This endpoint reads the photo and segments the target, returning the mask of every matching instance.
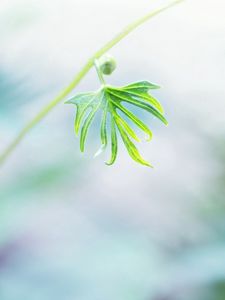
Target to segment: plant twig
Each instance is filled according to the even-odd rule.
[[[98,59],[95,59],[94,63],[96,70],[97,73],[100,81],[103,86],[107,85],[106,84],[106,83],[103,76],[102,72],[101,72],[99,64]]]
[[[24,138],[30,130],[42,120],[45,116],[73,90],[80,82],[94,65],[95,60],[99,58],[109,50],[117,44],[130,33],[138,27],[150,19],[164,11],[176,5],[185,0],[176,0],[167,5],[160,8],[152,12],[151,12],[139,19],[129,25],[111,40],[107,43],[101,48],[92,56],[90,58],[77,74],[73,80],[66,88],[61,91],[57,97],[56,97],[35,116],[20,132],[17,136],[12,142],[5,150],[0,156],[0,166],[8,157],[14,150],[17,146]]]

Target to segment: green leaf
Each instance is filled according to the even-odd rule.
[[[164,111],[162,106],[154,97],[147,93],[141,92],[136,92],[128,91],[130,92],[125,91],[121,91],[121,95],[122,94],[125,96],[134,96],[136,98],[147,102],[157,109],[160,113],[164,114]]]
[[[142,82],[138,82],[130,84],[121,88],[123,90],[131,91],[148,92],[148,90],[153,89],[157,89],[161,88],[159,86],[154,84],[147,81],[140,81]]]
[[[107,138],[107,119],[108,109],[108,105],[106,105],[103,111],[102,115],[101,128],[100,132],[101,138],[101,146],[94,156],[95,157],[96,157],[102,153],[105,149],[106,148],[108,139]]]
[[[90,126],[93,119],[97,111],[98,111],[99,105],[95,107],[89,114],[84,123],[81,131],[80,142],[80,148],[81,152],[84,152],[84,146],[88,130],[89,126]]]
[[[118,102],[114,102],[112,98],[111,99],[111,100],[117,108],[118,108],[131,120],[141,129],[148,135],[148,139],[146,140],[150,141],[152,138],[152,133],[150,129],[138,118],[131,112],[128,110]]]
[[[76,134],[78,134],[80,127],[82,121],[87,111],[98,103],[98,101],[100,93],[98,92],[91,92],[87,93],[82,93],[75,96],[70,99],[65,103],[70,104],[75,104],[77,107],[77,112],[75,122],[75,130]]]
[[[95,92],[82,93],[73,97],[66,102],[72,104],[76,105],[77,109],[75,121],[75,132],[78,133],[81,127],[80,142],[80,148],[83,153],[89,128],[98,110],[102,110],[102,115],[100,131],[101,147],[95,156],[100,154],[106,147],[108,143],[107,124],[107,119],[108,113],[111,117],[110,129],[111,131],[110,137],[111,141],[111,157],[107,165],[112,165],[116,159],[118,150],[117,129],[128,152],[128,153],[134,161],[146,166],[152,166],[142,158],[133,142],[131,141],[130,137],[137,142],[141,142],[133,129],[124,117],[128,118],[134,124],[147,134],[149,141],[152,137],[152,133],[148,126],[136,116],[128,109],[123,106],[121,102],[126,102],[146,111],[160,120],[166,125],[168,124],[165,118],[163,109],[160,103],[152,96],[148,92],[149,90],[159,88],[158,86],[146,81],[141,81],[122,87],[115,87],[107,85],[103,85],[99,91]]]
[[[139,139],[134,131],[124,119],[120,117],[120,114],[119,116],[116,112],[115,115],[115,119],[117,123],[121,124],[124,128],[129,134],[132,138],[138,142],[140,142],[140,139]]]
[[[109,162],[106,162],[107,165],[112,165],[115,161],[117,156],[118,148],[117,135],[116,131],[115,122],[113,117],[111,114],[111,157]]]
[[[134,161],[135,161],[143,165],[147,166],[152,167],[149,163],[142,158],[134,144],[132,143],[127,134],[120,124],[118,123],[117,122],[117,126],[119,130],[124,143],[126,147],[128,152]]]
[[[109,89],[109,92],[113,95],[117,97],[120,101],[124,101],[126,102],[134,105],[144,109],[145,110],[149,112],[159,119],[166,125],[168,125],[168,123],[167,121],[161,113],[157,111],[154,107],[148,104],[138,100],[134,98],[129,96],[128,94],[124,94],[119,91]]]
[[[140,82],[134,83],[130,85],[120,88],[120,90],[121,92],[130,94],[136,97],[146,101],[150,103],[152,105],[162,113],[164,113],[163,107],[162,106],[152,95],[148,94],[148,91],[152,89],[157,89],[161,88],[159,86],[146,81],[142,81]]]
[[[101,126],[101,141],[103,146],[106,147],[107,145],[107,127],[106,129],[107,122],[108,106],[109,105],[106,105],[104,110],[103,111],[102,121]]]

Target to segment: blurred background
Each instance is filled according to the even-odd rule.
[[[0,300],[101,300],[225,300],[225,58],[225,4],[223,0],[189,0],[158,16],[138,29],[109,52],[117,58],[118,68],[107,80],[110,84],[121,85],[144,79],[157,83],[163,87],[153,93],[164,105],[169,123],[168,129],[148,115],[143,114],[154,133],[153,142],[139,145],[140,152],[155,166],[153,170],[133,163],[120,141],[118,159],[113,167],[103,165],[110,152],[93,159],[93,155],[99,147],[98,121],[94,124],[89,135],[85,154],[79,153],[79,141],[75,136],[73,129],[75,110],[73,106],[60,104],[30,133],[0,170]],[[24,125],[70,81],[89,56],[126,25],[147,12],[170,1],[88,0],[0,0],[0,150],[4,149]],[[93,69],[73,93],[97,89],[100,85]]]

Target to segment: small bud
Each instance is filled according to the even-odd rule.
[[[110,55],[106,54],[108,55],[105,55],[99,59],[99,63],[100,67],[101,70],[104,75],[109,75],[113,73],[113,72],[116,68],[116,62],[114,58]]]

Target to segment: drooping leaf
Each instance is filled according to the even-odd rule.
[[[84,116],[87,111],[92,105],[93,100],[97,97],[96,93],[90,92],[88,93],[82,93],[77,95],[70,99],[65,103],[69,103],[74,104],[77,106],[77,110],[75,122],[75,130],[76,134],[78,134],[82,120]]]
[[[140,142],[140,139],[139,139],[134,131],[124,119],[117,114],[115,114],[115,119],[117,123],[117,124],[121,124],[123,127],[132,138],[138,142]]]
[[[126,86],[124,86],[120,89],[125,90],[136,91],[143,92],[147,92],[151,89],[158,89],[161,87],[159,86],[154,84],[147,81],[140,81],[142,82],[137,82],[130,84]]]
[[[100,135],[101,137],[101,146],[94,156],[95,157],[96,157],[102,153],[105,149],[107,145],[108,141],[107,134],[107,121],[108,109],[108,105],[106,105],[104,109],[103,109],[101,125]]]
[[[111,157],[109,162],[106,162],[107,165],[111,165],[115,162],[117,155],[118,148],[117,135],[116,131],[115,122],[113,117],[111,114]]]
[[[107,145],[107,127],[106,129],[107,123],[107,119],[108,109],[108,105],[106,105],[104,110],[103,111],[102,121],[101,126],[101,142],[104,147],[108,146]]]
[[[121,94],[125,96],[130,96],[135,98],[139,100],[141,100],[150,104],[154,107],[160,112],[163,114],[164,114],[164,111],[162,106],[157,99],[156,99],[152,96],[147,93],[142,92],[124,91],[120,91]]]
[[[107,116],[110,115],[111,119],[110,125],[111,153],[111,157],[107,165],[112,165],[116,160],[118,148],[117,131],[120,135],[125,146],[129,154],[133,160],[143,165],[152,167],[148,162],[143,159],[139,153],[138,150],[130,138],[131,138],[138,142],[141,142],[134,130],[124,117],[128,118],[128,120],[134,124],[147,134],[149,141],[152,137],[152,133],[148,126],[144,123],[128,109],[122,105],[123,101],[146,111],[161,121],[166,125],[168,124],[164,116],[164,112],[161,104],[151,95],[148,92],[153,89],[157,89],[160,87],[147,81],[141,81],[122,87],[115,87],[107,85],[102,86],[101,89],[96,92],[82,93],[73,97],[66,102],[76,105],[77,109],[75,123],[75,132],[78,133],[81,127],[80,142],[80,148],[83,153],[88,130],[98,110],[102,110],[102,115],[100,129],[101,146],[96,155],[100,154],[106,147],[108,143],[107,124]]]
[[[121,125],[117,123],[117,126],[121,135],[123,141],[126,147],[129,154],[133,160],[143,165],[145,165],[151,167],[152,167],[149,163],[142,158],[138,151],[136,147],[131,141],[128,136],[126,132],[122,127]]]
[[[80,140],[80,148],[81,152],[84,152],[84,146],[88,130],[89,126],[90,126],[93,119],[95,115],[99,108],[100,104],[98,106],[94,107],[92,111],[89,114],[84,123],[81,131]]]
[[[121,111],[131,120],[141,129],[148,135],[148,139],[146,140],[150,141],[152,138],[152,133],[150,129],[138,118],[131,112],[123,106],[121,105],[119,101],[113,100],[113,98],[111,98],[111,100],[116,107]]]
[[[149,112],[159,119],[166,125],[168,125],[168,123],[164,116],[152,106],[142,101],[138,100],[134,98],[129,95],[123,94],[119,91],[113,90],[109,90],[109,94],[110,93],[120,99],[120,101],[128,102],[129,103],[139,107]]]
[[[148,94],[148,91],[152,89],[159,89],[160,87],[147,81],[141,81],[143,82],[139,82],[131,84],[121,88],[121,92],[130,94],[135,97],[140,98],[143,100],[145,100],[151,104],[162,113],[164,113],[163,107],[161,105],[158,100],[153,97],[152,95]]]

